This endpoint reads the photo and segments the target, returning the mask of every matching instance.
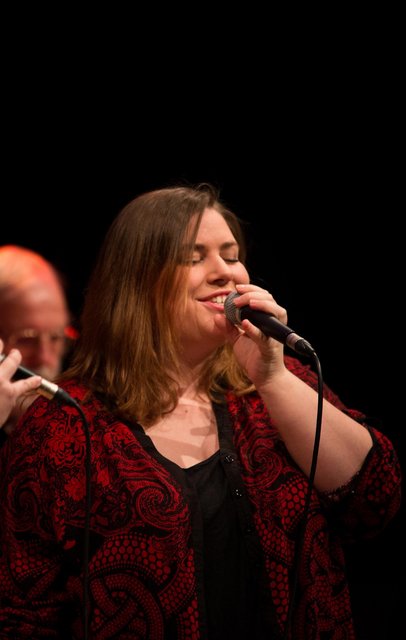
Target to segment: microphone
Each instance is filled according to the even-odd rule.
[[[76,407],[77,407],[76,401],[64,390],[54,383],[42,378],[42,381],[39,387],[35,391],[50,400],[55,399],[60,402]],[[18,380],[27,378],[36,375],[38,375],[33,372],[20,365],[12,377],[12,380]],[[4,354],[0,354],[0,363],[5,359],[6,355]]]
[[[239,325],[244,319],[248,319],[251,323],[261,330],[265,335],[273,338],[302,355],[308,356],[312,356],[316,353],[310,343],[297,334],[290,328],[281,322],[273,315],[262,311],[252,309],[248,305],[238,308],[234,304],[233,300],[241,295],[236,292],[231,292],[227,297],[224,304],[225,317],[234,324]]]

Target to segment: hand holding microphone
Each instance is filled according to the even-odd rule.
[[[17,368],[11,378],[13,381],[27,379],[35,376],[36,381],[30,384],[28,389],[24,389],[27,391],[32,389],[50,400],[54,398],[60,402],[76,407],[77,405],[76,401],[65,391],[53,382],[49,381],[42,377],[39,386],[37,381],[38,376],[33,372],[20,365]],[[8,357],[4,354],[0,354],[0,364]]]
[[[224,304],[225,317],[234,324],[237,325],[241,324],[242,320],[247,319],[255,326],[261,330],[265,335],[273,338],[302,355],[309,356],[313,356],[315,352],[310,343],[296,333],[289,327],[277,319],[274,315],[261,311],[253,309],[248,305],[241,307],[236,307],[233,301],[241,295],[237,292],[231,292],[227,297]]]
[[[37,388],[41,382],[40,376],[35,376],[14,383],[12,379],[21,357],[18,351],[10,353],[8,357],[0,354],[0,429],[6,424],[16,405],[18,399],[26,393]],[[0,352],[4,344],[0,339]]]

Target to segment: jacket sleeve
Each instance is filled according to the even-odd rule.
[[[374,428],[369,428],[373,441],[373,445],[360,470],[348,484],[330,493],[324,493],[319,496],[334,518],[344,541],[351,542],[360,539],[371,538],[380,533],[398,512],[401,502],[401,492],[402,480],[399,459],[390,440],[382,433]]]
[[[373,445],[358,473],[352,478],[350,482],[334,491],[319,494],[324,505],[330,512],[330,516],[334,517],[336,525],[340,528],[343,539],[349,542],[361,538],[373,537],[383,529],[399,510],[401,499],[401,486],[402,480],[399,459],[392,443],[386,435],[370,424],[368,418],[360,411],[346,407],[340,399],[328,386],[324,384],[324,397],[335,406],[346,413],[359,422],[370,431],[373,441]],[[308,365],[304,365],[295,358],[287,357],[287,367],[317,391],[317,376]]]

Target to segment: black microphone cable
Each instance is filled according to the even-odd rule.
[[[88,640],[89,614],[89,558],[90,536],[91,493],[91,442],[88,422],[82,409],[79,404],[73,401],[75,407],[82,418],[83,422],[83,429],[85,437],[85,511],[84,534],[83,563],[83,614],[84,640]]]
[[[315,434],[307,492],[305,497],[305,501],[302,520],[298,528],[298,536],[296,545],[292,571],[291,592],[284,636],[284,640],[289,640],[293,622],[294,607],[295,605],[300,565],[302,556],[307,523],[317,464],[322,424],[323,396],[323,380],[321,366],[319,359],[314,349],[312,355],[317,373],[318,383],[318,399]]]
[[[91,441],[90,437],[89,424],[81,407],[71,396],[64,391],[62,396],[64,399],[59,401],[68,404],[77,410],[83,421],[83,430],[85,437],[85,512],[83,548],[83,620],[84,634],[83,636],[84,640],[88,640],[89,634],[89,559],[90,537],[91,492]],[[70,399],[68,403],[66,396]]]

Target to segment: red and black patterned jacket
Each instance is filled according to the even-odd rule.
[[[89,605],[89,639],[199,640],[205,638],[204,612],[190,505],[180,480],[150,452],[142,431],[119,420],[93,395],[82,406],[89,425],[91,444],[91,502],[88,577]],[[85,470],[86,443],[83,421],[75,408],[37,398],[3,448],[1,464],[0,639],[82,638],[84,530],[86,513]],[[294,553],[305,502],[307,479],[290,457],[257,393],[238,398],[230,392],[223,407],[215,409],[219,425],[221,458],[231,487],[241,507],[241,522],[249,526],[254,523],[265,570],[265,586],[271,597],[275,627],[274,638],[284,637]],[[337,640],[354,638],[342,543],[377,534],[396,513],[400,500],[400,469],[392,444],[383,434],[371,427],[374,444],[363,466],[350,485],[332,496],[320,495],[314,490],[309,511],[298,580],[293,639]],[[316,388],[316,375],[294,358],[286,357],[287,364],[294,373]],[[73,382],[63,386],[80,403],[87,389]],[[324,392],[329,401],[346,411],[339,399],[327,387]],[[363,416],[353,410],[348,413],[362,422]]]

